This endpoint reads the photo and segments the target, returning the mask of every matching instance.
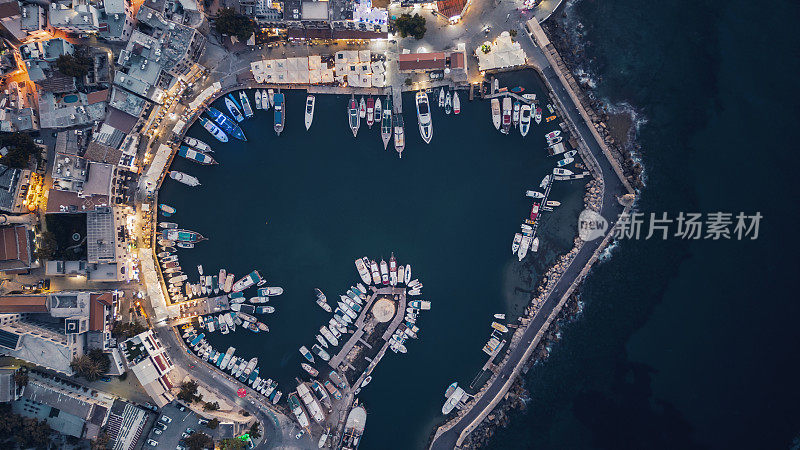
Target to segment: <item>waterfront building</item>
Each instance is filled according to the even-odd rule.
[[[471,2],[468,0],[438,0],[436,3],[436,7],[435,11],[442,16],[449,20],[450,23],[455,23],[461,20],[461,19],[466,12]]]
[[[36,83],[41,89],[39,97],[39,104],[40,124],[42,128],[68,128],[81,125],[90,125],[97,121],[102,121],[106,115],[107,95],[104,91],[98,91],[87,94],[76,91],[74,78],[61,76],[49,77]]]
[[[174,397],[170,392],[174,385],[168,374],[175,368],[168,356],[165,349],[152,330],[148,330],[127,340],[120,344],[127,365],[132,371],[148,394],[158,407],[162,407],[172,401]]]
[[[478,60],[478,66],[480,71],[508,68],[522,66],[526,64],[526,56],[519,43],[514,41],[507,31],[503,31],[493,42],[485,42],[475,49],[475,55]]]

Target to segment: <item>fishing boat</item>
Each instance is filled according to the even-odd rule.
[[[369,128],[374,124],[374,114],[375,110],[374,105],[374,97],[369,97],[366,102],[366,122]]]
[[[461,111],[460,99],[456,90],[453,93],[452,107],[453,105],[453,111],[455,115],[459,115]]]
[[[244,112],[245,117],[250,118],[254,115],[252,108],[250,104],[249,99],[245,90],[239,91],[239,96],[242,108]]]
[[[269,109],[273,107],[274,105],[274,90],[271,88],[266,91],[267,95],[267,105],[264,109]],[[263,93],[262,94],[262,106],[264,101]]]
[[[573,172],[569,170],[560,168],[554,168],[553,171],[553,175],[564,176],[574,175],[573,174]]]
[[[304,358],[308,361],[313,364],[314,362],[314,358],[313,356],[304,345],[299,348],[299,351]]]
[[[265,332],[269,332],[269,327],[265,324],[261,322],[256,322],[255,324],[260,331]]]
[[[402,153],[404,149],[405,144],[404,135],[404,126],[401,112],[393,115],[394,137],[394,147],[400,158],[402,158]]]
[[[445,99],[445,92],[444,88],[442,88],[439,90],[438,101],[438,106],[441,107],[445,107],[446,100]]]
[[[425,310],[430,310],[431,308],[431,303],[430,301],[422,300],[414,300],[409,302],[409,306],[414,309]]]
[[[316,369],[311,366],[310,364],[304,362],[300,364],[302,368],[313,377],[317,377],[319,373]]]
[[[169,222],[159,222],[158,225],[161,228],[169,229],[172,228],[177,228],[178,226],[178,224],[177,223]]]
[[[206,108],[206,112],[214,122],[217,125],[226,133],[239,140],[246,141],[246,138],[243,132],[236,122],[217,109],[211,106]]]
[[[531,247],[532,252],[536,252],[538,251],[539,243],[539,238],[537,237],[535,238],[534,238],[532,242]]]
[[[308,132],[313,120],[315,104],[315,96],[311,95],[307,96],[305,111],[305,126]]]
[[[197,178],[182,172],[176,171],[170,171],[169,174],[170,178],[186,185],[194,187],[201,185]]]
[[[185,145],[181,145],[178,150],[177,154],[196,163],[207,165],[212,165],[217,163],[211,156],[204,153],[199,152]]]
[[[385,149],[387,149],[389,140],[391,139],[392,133],[392,108],[391,97],[387,95],[385,108],[382,109],[381,114],[381,136]],[[380,103],[380,98],[376,102],[376,110]]]
[[[494,318],[500,320],[505,320],[506,315],[503,313],[497,313],[499,314],[494,314]]]
[[[521,106],[519,117],[519,127],[520,133],[524,138],[528,133],[530,128],[531,116],[531,106],[526,104]]]
[[[491,108],[492,122],[495,128],[499,130],[501,123],[501,114],[500,103],[498,98],[492,98],[490,102],[491,104]]]
[[[533,203],[532,208],[530,215],[530,220],[534,222],[537,220],[540,210],[540,204],[538,203]]]
[[[418,91],[415,97],[416,101],[416,107],[420,133],[423,139],[426,143],[430,143],[432,137],[433,129],[431,115],[427,93],[424,91]]]
[[[522,241],[522,237],[523,237],[521,233],[516,233],[514,237],[514,239],[512,243],[512,254],[516,254]]]
[[[501,324],[493,321],[491,325],[492,328],[502,333],[504,333],[508,332],[508,328],[504,325]]]
[[[356,405],[350,412],[347,417],[340,445],[340,448],[347,449],[357,450],[364,432],[367,413],[364,407],[360,405]]]
[[[540,107],[536,107],[534,113],[534,119],[537,124],[540,124],[542,119],[542,111]]]
[[[358,112],[358,108],[357,104],[353,95],[351,93],[351,98],[348,104],[348,119],[350,127],[354,137],[356,137],[360,126],[360,117]]]
[[[449,115],[452,111],[452,100],[451,93],[448,91],[446,95],[445,102],[445,113]]]
[[[257,90],[256,88],[254,97],[255,101],[255,108],[258,110],[264,109],[262,107],[262,99],[261,92],[258,88]]]
[[[176,209],[173,207],[166,204],[159,204],[159,208],[161,212],[164,217],[169,217],[175,213]]]
[[[245,119],[243,115],[236,100],[235,99],[232,94],[228,94],[224,99],[224,102],[228,110],[237,122],[241,122]]]
[[[376,97],[378,98],[375,98],[374,107],[374,121],[379,123],[381,122],[383,117],[382,112],[382,103],[380,97]]]
[[[234,281],[235,276],[231,273],[229,273],[226,278],[225,283],[223,288],[224,292],[228,293],[231,292]]]
[[[199,119],[202,126],[214,137],[221,142],[228,142],[228,137],[222,129],[220,128],[213,122],[207,118],[201,116]]]
[[[519,100],[515,101],[513,105],[512,122],[514,127],[517,127],[519,125],[520,117],[520,110],[521,104]]]
[[[284,128],[285,122],[285,107],[284,94],[279,92],[274,95],[273,99],[274,105],[274,129],[277,135],[280,135]]]
[[[261,304],[266,303],[269,301],[269,297],[263,296],[254,296],[256,297],[252,297],[248,300],[250,303],[257,304]]]
[[[339,400],[343,397],[342,396],[340,392],[332,382],[328,380],[327,380],[323,383],[325,388],[330,394],[334,399]]]
[[[510,97],[504,97],[502,103],[502,124],[501,133],[508,134],[512,124],[512,102]]]
[[[193,231],[182,229],[168,229],[162,231],[162,238],[170,240],[177,242],[189,242],[194,243],[206,240],[201,234]]]
[[[338,340],[333,334],[326,326],[322,326],[321,328],[320,326],[320,332],[325,339],[333,346],[338,346],[339,343]]]
[[[212,148],[206,143],[196,138],[186,136],[183,140],[184,143],[192,147],[198,151],[206,153],[213,152]]]
[[[329,361],[330,359],[330,354],[328,354],[320,345],[316,344],[315,343],[312,347],[312,352],[313,352],[323,360],[325,361]]]
[[[362,118],[366,118],[366,102],[363,96],[360,98],[359,107],[359,117]]]
[[[409,264],[407,264],[405,268],[405,280],[404,280],[406,285],[410,285],[409,284],[411,280],[411,265]]]
[[[235,292],[239,292],[252,286],[262,281],[262,278],[256,269],[246,276],[240,279],[233,284],[232,289]]]

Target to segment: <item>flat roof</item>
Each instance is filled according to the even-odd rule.
[[[107,206],[109,203],[109,197],[106,195],[86,195],[82,197],[75,192],[73,192],[50,189],[48,194],[47,213],[78,213],[87,212],[94,209],[98,206]]]
[[[446,64],[446,57],[444,52],[433,52],[431,53],[418,53],[400,54],[398,60],[398,65],[400,70],[440,70],[445,68]]]

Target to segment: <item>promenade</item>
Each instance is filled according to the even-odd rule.
[[[542,50],[548,43],[540,47],[522,35],[519,41],[528,56],[529,62],[533,64],[548,84],[561,110],[577,132],[580,139],[597,163],[598,178],[605,183],[600,214],[609,222],[609,232],[603,240],[598,239],[584,243],[545,299],[540,309],[525,328],[520,339],[511,349],[497,373],[461,416],[438,429],[431,443],[431,449],[451,449],[460,446],[466,438],[504,397],[550,324],[558,314],[575,287],[586,275],[604,247],[610,241],[614,224],[624,208],[618,201],[618,197],[632,192],[615,161],[579,103],[577,93],[573,92],[566,82],[566,75],[560,72],[563,68],[553,65],[553,55]],[[533,39],[544,36],[538,29]]]

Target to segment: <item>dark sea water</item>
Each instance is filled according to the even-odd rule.
[[[317,96],[315,120],[309,133],[303,127],[304,91],[287,94],[288,115],[286,132],[278,138],[272,130],[272,114],[258,111],[255,118],[242,123],[249,142],[217,143],[196,123],[188,133],[213,144],[219,165],[205,168],[177,158],[172,167],[198,176],[203,186],[192,189],[167,179],[158,200],[178,208],[173,220],[210,238],[193,249],[180,251],[180,263],[193,282],[197,280],[196,264],[203,264],[206,274],[217,273],[221,266],[240,277],[257,268],[272,286],[284,286],[286,293],[270,302],[278,311],[264,320],[272,331],[255,335],[244,329],[225,336],[217,333],[209,338],[216,349],[224,352],[232,344],[242,357],[258,356],[261,375],[278,380],[284,397],[296,387],[294,377],[301,377],[299,346],[315,344],[314,336],[330,317],[314,303],[313,288],[320,287],[332,301],[359,280],[353,260],[366,255],[379,261],[394,252],[400,264],[411,263],[413,275],[424,283],[422,298],[432,301],[433,308],[419,316],[420,340],[408,342],[407,355],[388,354],[373,373],[374,381],[360,393],[369,413],[362,449],[421,449],[439,420],[446,387],[455,380],[466,387],[486,360],[481,348],[488,339],[493,313],[507,313],[512,320],[529,301],[534,283],[556,256],[571,247],[583,196],[584,181],[556,183],[550,196],[563,205],[542,219],[540,252],[521,263],[511,253],[512,237],[531,210],[531,201],[525,197],[553,167],[556,159],[545,156],[543,134],[557,127],[555,122],[534,127],[525,140],[517,134],[502,136],[492,128],[488,103],[468,101],[462,93],[462,115],[448,117],[437,107],[433,107],[434,135],[431,145],[424,145],[418,132],[412,93],[404,96],[407,147],[401,160],[391,148],[383,150],[377,125],[370,130],[363,124],[356,140],[347,126],[345,96]],[[543,96],[541,83],[531,73],[519,77],[530,92]],[[320,364],[316,365],[323,374],[329,372]]]
[[[583,288],[584,315],[568,326],[549,360],[530,371],[525,383],[532,397],[524,414],[519,414],[491,440],[490,448],[785,448],[798,445],[800,418],[797,356],[800,345],[797,242],[794,231],[798,222],[796,166],[796,132],[800,118],[797,83],[800,49],[797,32],[800,4],[793,1],[758,3],[739,1],[660,2],[583,0],[571,3],[566,10],[572,30],[580,30],[589,62],[582,67],[597,81],[597,95],[617,105],[628,103],[645,120],[638,132],[648,182],[638,206],[641,212],[742,212],[763,214],[759,239],[754,241],[645,241],[620,243],[610,261],[596,267]]]

